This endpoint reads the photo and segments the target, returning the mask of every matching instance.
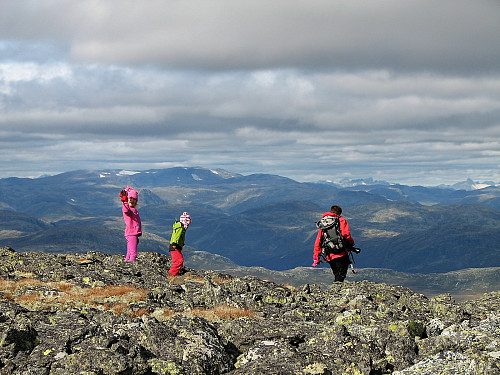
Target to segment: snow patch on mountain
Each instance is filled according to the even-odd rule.
[[[142,173],[139,171],[122,170],[117,173],[117,176],[128,176],[137,174]]]

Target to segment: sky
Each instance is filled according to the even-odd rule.
[[[189,0],[1,0],[0,5],[0,177],[33,177],[82,169],[111,169],[144,170],[178,166],[218,168],[241,174],[268,173],[281,175],[300,181],[311,181],[368,178],[412,185],[452,184],[467,179],[500,183],[500,0]]]

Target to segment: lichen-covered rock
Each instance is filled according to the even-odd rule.
[[[408,368],[401,371],[395,371],[392,375],[433,375],[437,374],[444,375],[459,375],[497,374],[498,372],[490,367],[482,364],[478,364],[463,354],[450,351],[442,351],[437,354],[426,358]]]
[[[404,287],[365,281],[336,283],[324,290],[313,284],[296,288],[251,277],[234,277],[216,272],[187,269],[184,275],[172,278],[167,274],[171,258],[159,254],[141,252],[137,262],[123,262],[122,257],[97,253],[58,255],[42,253],[19,253],[4,247],[0,252],[0,273],[4,287],[0,292],[0,374],[24,374],[43,375],[76,374],[313,374],[500,374],[500,292],[489,293],[476,300],[457,303],[447,294],[429,299]],[[144,290],[144,296],[125,304],[116,296],[107,296],[104,302],[92,302],[92,291],[96,294],[120,285]],[[63,305],[59,298],[69,297],[81,300]],[[81,297],[67,292],[72,285],[81,292]],[[7,283],[19,283],[14,290],[7,290]]]
[[[94,373],[99,374],[145,374],[162,373],[163,365],[185,374],[218,374],[227,372],[233,368],[234,359],[212,324],[202,318],[191,318],[179,315],[166,322],[161,322],[149,317],[133,320],[127,317],[95,311],[81,312],[31,312],[7,303],[1,303],[0,312],[3,321],[1,328],[1,354],[2,367],[0,373],[17,374],[35,373],[64,374]]]

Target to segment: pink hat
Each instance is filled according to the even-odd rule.
[[[182,214],[179,221],[183,224],[183,225],[186,230],[191,222],[191,218],[190,215],[186,212],[182,212],[184,213]]]
[[[127,186],[125,190],[127,191],[127,193],[128,197],[138,199],[138,192],[134,189],[128,186]]]

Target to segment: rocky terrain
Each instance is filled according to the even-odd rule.
[[[220,272],[186,269],[182,276],[166,277],[171,258],[154,252],[140,252],[137,263],[123,262],[123,256],[91,252],[83,254],[53,254],[38,252],[20,253],[7,247],[0,249],[0,374],[124,374],[367,374],[500,374],[500,292],[491,292],[477,299],[458,303],[446,294],[429,298],[404,287],[366,281],[348,281],[321,288],[315,284],[305,284],[299,287],[271,282],[251,276],[234,277]]]

